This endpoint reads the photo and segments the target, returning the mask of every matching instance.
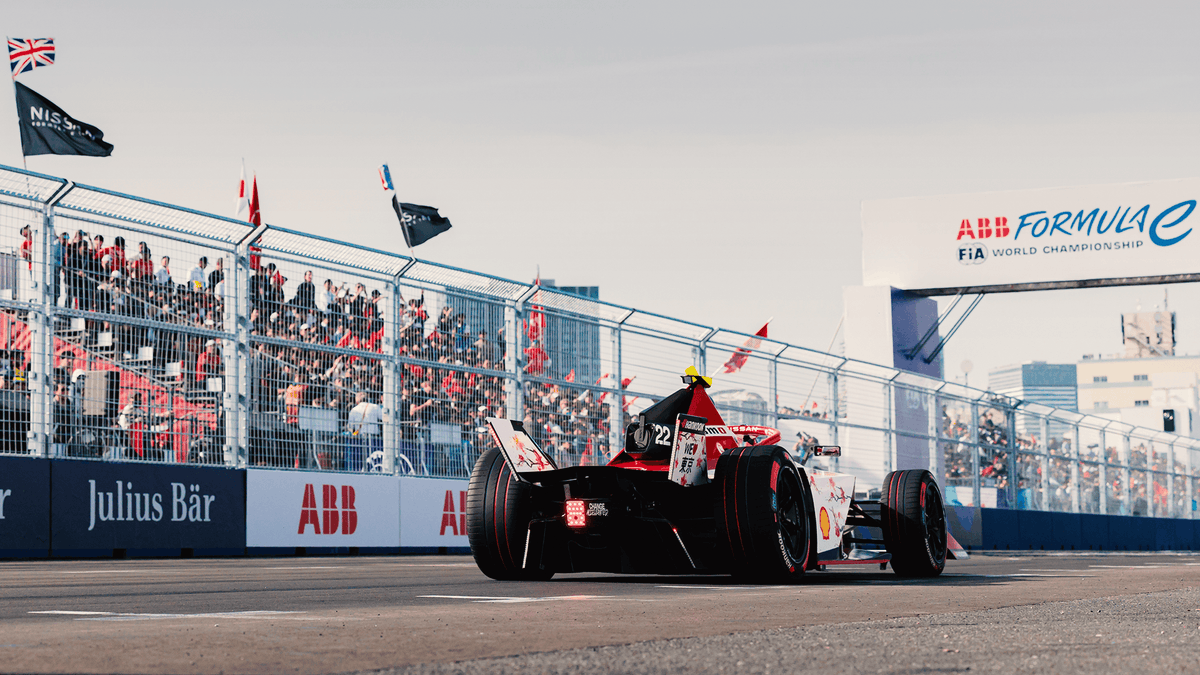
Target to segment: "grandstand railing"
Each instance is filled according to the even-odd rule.
[[[877,490],[887,470],[930,467],[940,479],[952,504],[1089,513],[1194,518],[1200,487],[1199,440],[1052,408],[749,334],[713,327],[275,226],[259,226],[7,167],[0,169],[0,454],[130,461],[464,477],[489,440],[483,420],[489,416],[517,417],[562,465],[605,463],[621,446],[629,417],[679,387],[679,376],[689,364],[716,375],[711,394],[729,423],[761,423],[780,428],[793,453],[818,443],[844,445],[843,457],[814,460],[859,476],[858,492]]]

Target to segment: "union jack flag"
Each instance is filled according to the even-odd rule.
[[[14,79],[18,74],[26,72],[40,66],[52,65],[55,60],[55,47],[53,38],[26,39],[14,38],[8,38],[7,42],[12,74]]]

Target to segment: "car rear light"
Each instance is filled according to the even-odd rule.
[[[580,528],[586,526],[586,503],[582,500],[567,500],[565,508],[566,522],[568,527]]]

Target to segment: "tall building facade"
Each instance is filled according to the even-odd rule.
[[[1076,364],[1052,364],[1040,361],[999,367],[989,372],[988,390],[1021,400],[1054,407],[1062,410],[1079,411]],[[1017,434],[1037,436],[1041,433],[1038,429],[1028,428],[1025,416],[1017,415]],[[1068,426],[1063,423],[1051,422],[1048,432],[1052,437],[1060,435]]]

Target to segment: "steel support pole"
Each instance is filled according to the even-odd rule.
[[[1081,513],[1081,495],[1082,489],[1081,482],[1082,476],[1080,452],[1080,431],[1077,423],[1073,425],[1072,434],[1072,443],[1073,449],[1072,456],[1073,460],[1071,472],[1072,489],[1071,502],[1072,513]]]
[[[52,277],[54,265],[51,241],[55,239],[53,200],[43,204],[39,227],[33,228],[34,245],[31,253],[32,275],[23,263],[18,277],[25,280],[26,292],[33,303],[27,317],[28,328],[31,332],[30,365],[26,373],[26,382],[30,396],[30,426],[27,435],[27,448],[33,457],[47,457],[52,454],[53,426],[53,346],[54,306]]]
[[[401,427],[397,424],[404,416],[399,408],[400,404],[400,390],[402,378],[402,368],[400,361],[399,327],[404,307],[400,288],[399,275],[389,283],[390,300],[387,314],[384,318],[384,330],[381,360],[383,376],[383,388],[381,406],[383,411],[384,423],[381,427],[383,452],[383,463],[380,469],[383,474],[394,474],[397,464],[396,459],[401,447]],[[364,452],[370,452],[368,447]]]
[[[233,340],[224,339],[223,357],[226,367],[225,396],[226,435],[225,444],[225,460],[227,466],[247,467],[250,463],[249,441],[251,382],[253,376],[250,334],[251,330],[250,265],[250,248],[269,228],[261,224],[236,245],[230,275],[233,285],[226,281],[225,331],[234,333]]]

